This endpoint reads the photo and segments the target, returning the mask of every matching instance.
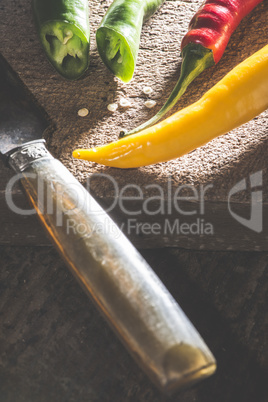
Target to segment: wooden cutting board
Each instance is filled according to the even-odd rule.
[[[203,249],[267,250],[268,246],[268,187],[267,183],[268,133],[268,115],[267,111],[241,127],[181,158],[172,161],[138,169],[124,170],[110,168],[72,159],[71,152],[75,147],[89,147],[106,143],[115,140],[122,128],[130,129],[152,116],[164,103],[176,82],[180,71],[180,43],[192,16],[201,4],[200,0],[187,1],[167,0],[155,15],[144,25],[135,75],[130,84],[123,84],[108,71],[101,61],[96,50],[95,31],[111,1],[100,2],[94,1],[89,2],[91,31],[90,67],[84,77],[75,82],[64,81],[53,69],[46,59],[38,39],[32,16],[30,0],[11,0],[1,5],[0,10],[1,23],[0,30],[1,36],[0,51],[47,113],[54,129],[46,133],[48,147],[106,208],[136,246],[140,248],[174,246]],[[222,59],[218,65],[206,71],[192,83],[182,100],[174,107],[173,112],[195,101],[237,64],[268,43],[268,2],[265,0],[246,17],[233,35]],[[8,209],[5,197],[6,183],[14,174],[1,164],[0,179],[0,203],[1,223],[0,244],[49,244],[38,223],[36,216],[28,217],[18,215]],[[107,105],[119,101],[122,97],[131,100],[131,105],[128,109],[119,107],[114,114],[107,110]],[[28,205],[19,186],[14,186],[13,201],[24,208]],[[254,211],[258,214],[259,224],[251,221],[251,201],[258,194],[259,203]],[[144,104],[147,99],[156,99],[156,107],[148,110]],[[90,113],[84,118],[77,116],[78,109],[87,107]],[[149,85],[154,92],[148,97],[143,92],[143,87]],[[236,191],[238,182],[245,186],[242,191]],[[258,186],[250,188],[254,177]]]

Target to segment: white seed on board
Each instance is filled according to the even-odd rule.
[[[119,104],[120,102],[120,106],[123,107],[130,107],[131,105],[130,101],[129,100],[125,98],[121,98]]]
[[[117,110],[118,106],[116,103],[111,103],[113,104],[109,104],[107,107],[107,109],[111,112],[115,112]]]
[[[78,110],[78,114],[80,117],[84,117],[88,115],[89,112],[87,108],[82,108]]]
[[[149,100],[144,103],[147,108],[152,108],[156,105],[156,101],[152,100]]]
[[[143,93],[147,95],[150,95],[153,91],[151,87],[147,86],[146,85],[143,89]]]

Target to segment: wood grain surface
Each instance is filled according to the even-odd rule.
[[[84,77],[75,82],[64,81],[53,69],[47,60],[39,42],[34,24],[29,0],[12,0],[1,4],[1,36],[0,51],[8,61],[35,97],[37,103],[45,109],[55,129],[46,135],[49,148],[84,185],[90,180],[90,192],[106,206],[115,201],[115,206],[111,212],[117,222],[125,222],[125,227],[133,216],[129,211],[125,213],[118,204],[120,195],[114,190],[123,191],[124,196],[135,198],[134,208],[142,211],[136,218],[137,223],[153,222],[144,209],[144,202],[156,194],[150,184],[159,185],[166,207],[169,201],[167,190],[168,180],[174,192],[180,186],[191,186],[183,188],[182,195],[190,197],[194,188],[200,193],[202,186],[207,188],[205,196],[207,207],[205,216],[196,214],[195,218],[203,219],[214,227],[213,237],[178,233],[148,233],[126,232],[133,242],[140,247],[165,246],[176,246],[213,249],[267,249],[267,226],[260,234],[239,225],[230,215],[227,203],[229,191],[238,182],[259,171],[263,172],[263,210],[266,217],[268,212],[267,159],[268,155],[267,136],[267,111],[241,127],[181,158],[172,161],[138,169],[124,170],[103,167],[87,162],[72,160],[71,151],[77,147],[88,147],[103,144],[116,139],[121,128],[129,129],[146,120],[164,103],[178,78],[180,69],[180,43],[191,17],[203,1],[199,0],[187,1],[167,0],[149,21],[144,25],[135,75],[130,84],[123,84],[108,71],[98,56],[95,40],[95,31],[111,1],[90,2],[91,45],[90,56],[90,67]],[[232,37],[221,61],[198,77],[173,111],[177,110],[196,100],[237,64],[266,44],[268,37],[267,21],[268,11],[268,2],[265,0],[244,19]],[[36,220],[28,218],[28,233],[25,229],[25,220],[8,211],[4,197],[8,172],[1,165],[0,182],[0,201],[1,213],[4,217],[2,233],[0,237],[0,244],[48,244],[46,239],[36,226]],[[232,199],[234,210],[241,216],[250,215],[250,190],[236,194]],[[106,109],[110,102],[118,102],[121,97],[131,100],[131,107],[125,109],[121,107],[113,114]],[[142,90],[145,85],[151,86],[154,92],[148,97],[157,101],[155,109],[148,109],[143,105],[147,97]],[[163,226],[166,214],[153,214],[153,221]],[[89,108],[89,116],[82,118],[76,114],[81,107]],[[23,203],[23,195],[18,187],[15,192],[18,202]],[[169,217],[173,221],[178,218],[178,212],[173,210]],[[180,218],[181,222],[192,223],[184,213]],[[142,199],[137,199],[137,185],[142,193]],[[13,226],[17,226],[16,232],[8,230]],[[193,208],[186,200],[186,208]]]

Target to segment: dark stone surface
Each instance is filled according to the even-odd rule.
[[[267,396],[265,375],[267,324],[265,299],[267,292],[267,253],[260,253],[189,251],[178,249],[147,250],[141,252],[163,281],[202,335],[217,358],[218,369],[215,375],[192,388],[168,398],[158,391],[136,365],[72,276],[56,252],[52,247],[2,247],[0,249],[1,262],[0,279],[0,401],[7,402],[86,402],[125,401],[142,402],[197,402],[265,402]]]

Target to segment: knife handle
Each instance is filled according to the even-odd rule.
[[[131,354],[155,383],[164,392],[171,393],[183,386],[191,384],[210,375],[215,371],[216,365],[214,357],[194,327],[165,287],[146,262],[111,219],[85,189],[61,163],[50,155],[43,142],[36,141],[26,144],[10,155],[9,163],[18,172],[22,172],[22,183],[43,224],[75,276],[95,302],[112,327],[119,336]]]

